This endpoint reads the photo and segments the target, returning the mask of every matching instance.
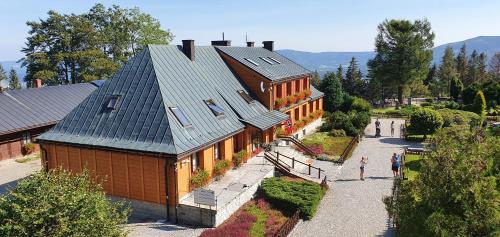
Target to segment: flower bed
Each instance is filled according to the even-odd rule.
[[[205,230],[199,237],[238,236],[243,236],[262,237],[260,236],[270,237],[274,236],[284,223],[287,221],[288,217],[284,215],[281,211],[277,209],[263,198],[258,198],[248,202],[244,205],[234,214],[227,220],[217,228],[209,229]]]

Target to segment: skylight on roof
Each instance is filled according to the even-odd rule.
[[[278,64],[281,64],[281,62],[276,59],[272,57],[268,57],[268,58]]]
[[[183,112],[177,107],[170,107],[170,109],[177,119],[181,124],[181,125],[185,127],[191,125],[191,123],[187,118]]]
[[[260,59],[261,59],[269,64],[273,65],[275,63],[273,62],[269,59],[268,58],[260,57]]]
[[[238,91],[238,92],[243,99],[248,103],[252,103],[254,101],[245,91],[241,90]]]
[[[207,105],[216,116],[224,115],[224,110],[217,105],[215,103],[212,99],[208,99],[210,100],[205,100],[205,102]]]
[[[107,109],[115,110],[117,107],[119,100],[120,96],[118,95],[113,95],[109,100],[106,106]]]
[[[244,58],[245,60],[251,63],[256,66],[259,66],[259,64],[251,59],[247,58]]]

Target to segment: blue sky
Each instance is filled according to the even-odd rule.
[[[500,0],[395,0],[309,1],[279,0],[267,1],[261,0],[227,1],[216,0],[206,1],[152,1],[83,1],[57,0],[51,1],[18,0],[14,1],[2,1],[0,11],[0,61],[17,60],[23,56],[20,50],[24,44],[28,29],[24,22],[46,17],[46,12],[52,9],[64,13],[83,13],[99,2],[110,7],[113,3],[127,8],[136,6],[160,20],[163,28],[171,30],[176,36],[173,43],[177,44],[183,39],[194,39],[196,44],[207,45],[212,40],[221,39],[221,32],[225,32],[226,39],[231,39],[234,45],[243,45],[246,33],[250,41],[256,41],[259,46],[262,40],[275,40],[275,48],[282,49],[287,48],[291,49],[317,52],[324,51],[362,51],[373,50],[374,39],[377,25],[386,18],[429,19],[436,34],[435,45],[462,40],[483,35],[500,35]]]

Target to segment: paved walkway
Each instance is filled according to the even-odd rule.
[[[394,236],[393,231],[388,225],[388,216],[381,198],[391,194],[393,179],[390,160],[391,156],[394,152],[402,152],[404,147],[410,145],[399,138],[399,127],[403,120],[394,120],[396,124],[394,137],[390,137],[390,119],[381,119],[382,137],[374,138],[375,129],[374,120],[365,130],[366,136],[358,145],[350,159],[346,161],[340,171],[332,163],[330,168],[326,167],[329,179],[334,179],[329,190],[323,199],[314,218],[309,221],[300,222],[290,236],[296,237],[311,236],[317,237],[326,236]],[[362,156],[368,157],[369,161],[365,169],[365,181],[359,181],[359,172],[360,160]],[[325,167],[329,164],[320,163]]]
[[[40,159],[33,160],[25,163],[21,163],[17,162],[13,159],[6,160],[0,161],[0,195],[4,194],[8,188],[16,187],[15,186],[19,180],[41,169],[41,163]]]

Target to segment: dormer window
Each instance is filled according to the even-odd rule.
[[[253,60],[248,58],[244,58],[245,60],[256,66],[259,66],[259,64]]]
[[[268,57],[268,58],[278,64],[281,64],[281,62],[276,59],[272,57]]]
[[[106,108],[112,110],[116,110],[116,109],[118,106],[118,104],[120,97],[119,95],[113,95],[109,100],[106,106]]]
[[[266,62],[271,65],[275,64],[274,63],[274,62],[267,58],[261,57],[260,58],[260,59]]]
[[[254,101],[245,91],[241,90],[238,91],[238,92],[243,99],[248,103],[252,103]]]
[[[170,109],[177,119],[181,124],[183,127],[190,126],[191,124],[191,123],[187,118],[183,112],[177,107],[170,107]]]
[[[224,110],[217,105],[215,103],[212,99],[208,99],[210,100],[205,100],[205,102],[207,105],[211,110],[214,114],[215,116],[219,116],[224,115]]]

